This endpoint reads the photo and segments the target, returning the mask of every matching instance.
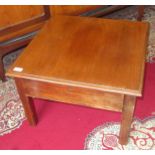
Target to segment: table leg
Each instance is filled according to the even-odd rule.
[[[37,120],[36,113],[32,97],[27,96],[25,93],[25,91],[22,84],[22,79],[15,78],[15,80],[18,92],[24,108],[25,114],[30,124],[30,125],[35,126],[37,124]]]
[[[4,83],[5,79],[6,81],[5,77],[5,74],[3,62],[2,56],[0,54],[0,77]]]
[[[119,143],[123,145],[126,145],[128,142],[128,138],[129,134],[132,121],[133,117],[134,110],[136,99],[137,98],[133,96],[129,96],[125,95],[124,100],[122,112],[122,119],[120,131],[119,138]]]
[[[141,21],[144,15],[144,9],[145,9],[144,5],[140,5],[139,7],[138,5],[138,13],[137,20],[140,21]]]

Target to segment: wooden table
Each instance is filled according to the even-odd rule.
[[[137,96],[142,96],[142,91],[144,74],[145,56],[148,34],[148,23],[140,22],[134,22],[122,20],[98,19],[96,18],[84,17],[56,16],[47,22],[41,31],[24,51],[10,68],[7,73],[8,76],[14,77],[25,111],[27,118],[31,125],[36,125],[37,119],[35,109],[32,103],[32,98],[39,98],[65,102],[68,103],[96,108],[122,112],[122,117],[119,142],[122,144],[127,144],[129,130],[132,121],[135,104]]]

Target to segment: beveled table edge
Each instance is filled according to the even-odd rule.
[[[14,78],[20,78],[30,80],[45,82],[49,83],[53,83],[63,85],[79,87],[84,88],[93,89],[107,92],[112,93],[117,93],[126,95],[137,96],[141,97],[142,95],[141,87],[139,90],[134,90],[123,88],[121,88],[109,86],[97,84],[88,83],[75,81],[62,79],[58,78],[52,78],[48,77],[50,78],[43,76],[39,76],[39,77],[34,75],[22,73],[23,74],[17,73],[15,74],[7,72],[6,75],[7,76]]]

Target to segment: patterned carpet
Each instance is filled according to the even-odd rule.
[[[87,136],[85,143],[85,149],[88,150],[154,150],[155,148],[155,117],[151,117],[142,121],[138,119],[136,119],[136,117],[131,126],[130,136],[129,137],[129,141],[127,145],[120,145],[118,142],[120,126],[120,123],[107,123],[96,128]]]
[[[13,80],[9,80],[8,82],[2,83],[0,85],[0,136],[4,135],[5,134],[9,133],[17,128],[19,128],[25,118],[24,110],[18,95],[15,84]]]
[[[155,141],[155,118],[150,118],[142,122],[139,120],[135,119],[135,120],[132,125],[132,133],[130,137],[130,141],[128,145],[126,146],[122,146],[118,144],[118,138],[119,124],[117,123],[109,123],[95,128],[93,132],[89,134],[86,140],[85,145],[85,149],[155,149],[154,145]],[[17,128],[19,128],[25,118],[25,117],[22,105],[20,100],[13,80],[12,79],[8,79],[8,81],[4,83],[0,83],[0,136],[3,136],[5,134],[10,133]],[[148,49],[147,58],[147,62],[151,62],[149,63],[155,62],[155,6],[147,6],[145,9],[145,14],[143,19],[144,21],[148,21],[150,24],[150,32]],[[117,12],[105,17],[106,18],[126,19],[135,20],[136,15],[137,11],[135,6]],[[20,50],[10,54],[4,58],[5,70],[6,68],[6,71],[9,66],[17,57],[23,50],[24,49],[20,49]]]

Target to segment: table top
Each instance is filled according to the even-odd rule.
[[[147,44],[149,23],[123,20],[116,20],[87,17],[57,16],[54,16],[48,21],[40,32],[29,45],[10,68],[7,73],[7,76],[24,78],[29,79],[76,86],[89,88],[103,90],[103,91],[121,93],[130,95],[141,96],[142,94],[143,80],[144,76],[145,56]]]

